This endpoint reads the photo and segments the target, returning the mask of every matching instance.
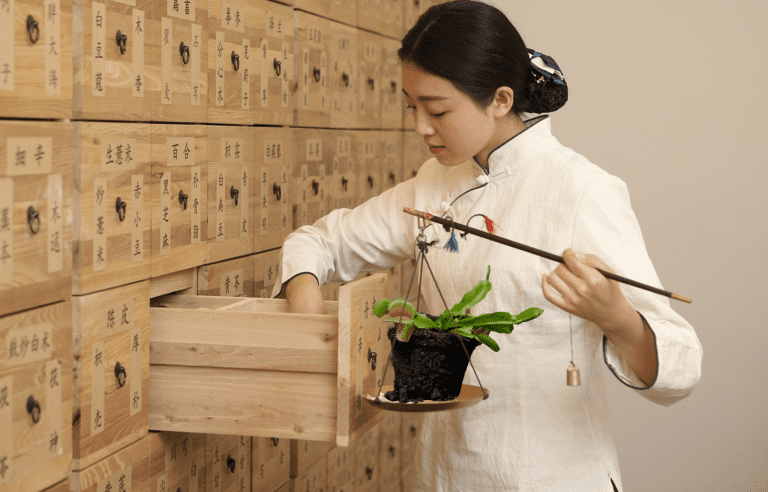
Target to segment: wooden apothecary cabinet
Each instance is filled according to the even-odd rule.
[[[326,302],[329,315],[307,315],[288,313],[285,300],[169,295],[152,300],[151,311],[150,362],[150,429],[155,430],[329,441],[346,446],[381,420],[382,412],[365,402],[366,394],[377,394],[389,352],[389,345],[385,333],[387,324],[373,314],[373,303],[387,295],[385,274],[376,274],[340,287],[339,302]]]

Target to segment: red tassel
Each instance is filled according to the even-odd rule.
[[[489,233],[494,234],[495,234],[495,229],[496,225],[489,217],[485,216],[484,216],[486,224],[486,227]]]

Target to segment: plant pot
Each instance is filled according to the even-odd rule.
[[[446,331],[426,329],[415,329],[408,343],[396,339],[396,328],[392,325],[387,334],[392,346],[392,364],[394,371],[394,390],[384,394],[388,400],[403,403],[428,400],[439,401],[453,400],[460,395],[463,380],[471,354],[480,343],[473,339],[468,339]]]

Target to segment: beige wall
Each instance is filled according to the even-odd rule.
[[[562,142],[628,183],[650,254],[665,287],[695,300],[690,306],[675,301],[674,307],[694,325],[704,347],[703,378],[691,397],[669,408],[654,406],[606,374],[610,411],[626,491],[634,492],[685,491],[768,491],[768,192],[768,57],[767,2],[763,0],[652,0],[640,2],[490,0],[507,13],[529,46],[554,57],[563,68],[570,88],[570,102],[553,116],[554,132]]]

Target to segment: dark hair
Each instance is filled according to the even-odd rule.
[[[456,0],[433,6],[424,13],[404,37],[398,53],[401,61],[415,63],[426,71],[450,81],[460,90],[467,94],[481,107],[486,108],[492,101],[498,87],[508,86],[515,92],[512,111],[517,112],[541,113],[555,111],[564,105],[568,97],[567,85],[540,78],[534,78],[527,49],[519,33],[505,15],[498,9],[482,2],[473,0]]]

